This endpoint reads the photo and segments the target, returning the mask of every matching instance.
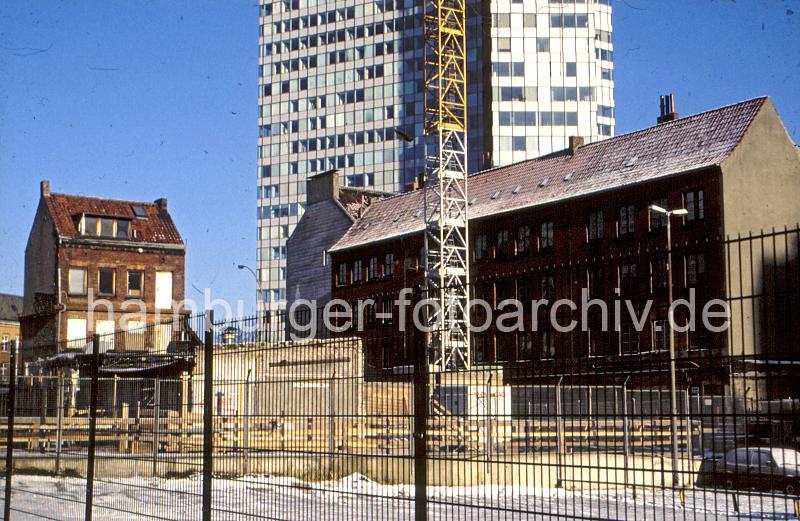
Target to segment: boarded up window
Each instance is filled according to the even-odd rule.
[[[172,272],[156,272],[155,304],[157,309],[170,309],[172,306]]]

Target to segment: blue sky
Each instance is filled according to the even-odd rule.
[[[251,311],[254,306],[254,277],[236,269],[236,264],[255,264],[255,196],[257,113],[257,0],[55,2],[6,0],[0,6],[0,244],[0,292],[23,292],[24,248],[38,200],[38,182],[49,178],[53,191],[145,200],[164,196],[187,244],[187,297],[199,298],[196,288],[212,287],[216,297],[234,301],[242,297]],[[680,114],[689,114],[765,94],[771,95],[793,139],[800,142],[800,0],[695,0],[683,2],[616,0],[614,6],[617,134],[652,125],[658,112],[658,94],[674,91]]]

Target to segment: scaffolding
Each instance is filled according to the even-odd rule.
[[[426,168],[424,194],[424,213],[426,225],[425,244],[425,289],[431,302],[427,318],[431,333],[428,356],[429,363],[434,370],[457,370],[470,368],[470,338],[468,318],[468,297],[467,166],[467,140],[465,0],[426,0],[424,13],[425,111],[425,133],[427,137]]]

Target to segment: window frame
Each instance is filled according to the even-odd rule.
[[[587,224],[587,242],[600,241],[604,238],[604,218],[602,209],[590,212]]]
[[[67,279],[67,289],[68,295],[73,296],[85,296],[87,293],[87,267],[72,267],[68,269]],[[80,292],[73,291],[73,273],[78,273],[79,271],[82,275],[82,288]]]
[[[145,289],[145,274],[144,270],[137,270],[127,270],[126,275],[126,297],[143,298]],[[134,292],[131,291],[131,274],[138,274],[140,278],[139,279],[139,288]]]
[[[540,231],[538,239],[538,243],[539,251],[545,251],[554,247],[554,221],[545,221],[540,224]]]
[[[619,208],[618,217],[618,237],[626,237],[635,234],[636,230],[636,210],[634,205],[624,205]]]
[[[114,296],[116,293],[116,269],[109,267],[99,267],[97,271],[97,281],[98,295],[109,296]],[[103,272],[111,272],[111,291],[109,292],[103,291],[102,286],[102,276]]]

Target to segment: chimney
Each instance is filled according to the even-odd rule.
[[[154,202],[157,207],[160,211],[162,211],[166,212],[168,208],[168,202],[166,198],[160,198],[154,201]]]
[[[48,180],[42,180],[40,183],[40,193],[41,197],[49,197],[50,195],[50,184]]]
[[[579,147],[584,145],[584,138],[579,136],[569,136],[569,141],[568,150],[570,154],[574,154]]]
[[[410,192],[415,191],[424,186],[425,178],[425,174],[426,173],[422,172],[416,176],[410,183],[406,184],[404,188],[404,192]]]
[[[657,119],[657,123],[660,124],[672,121],[679,119],[679,115],[675,110],[674,94],[660,95],[660,115]]]
[[[309,205],[331,199],[338,199],[340,184],[339,177],[337,169],[332,169],[318,174],[307,179],[307,202]]]

